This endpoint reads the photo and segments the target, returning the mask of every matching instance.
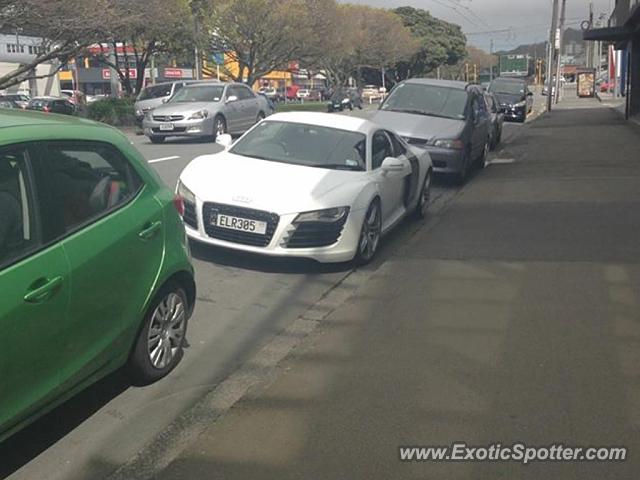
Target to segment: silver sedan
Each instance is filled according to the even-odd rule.
[[[265,117],[270,111],[266,99],[256,94],[245,84],[212,82],[185,86],[163,105],[147,113],[143,121],[144,134],[154,143],[161,143],[168,137],[204,137],[213,140],[219,135],[224,133],[237,134],[243,133]]]

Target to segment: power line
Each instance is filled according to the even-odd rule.
[[[474,20],[460,11],[457,7],[457,3],[453,6],[447,3],[446,3],[442,0],[431,0],[435,3],[452,10],[456,12],[461,17],[467,21],[475,26],[480,28],[484,28],[483,26],[479,24]],[[451,1],[453,0],[448,0]]]

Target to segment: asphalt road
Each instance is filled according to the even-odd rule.
[[[120,372],[100,382],[35,423],[0,446],[0,477],[15,480],[41,479],[54,480],[99,479],[111,473],[162,432],[170,423],[241,366],[259,350],[348,275],[350,265],[324,266],[313,262],[266,259],[217,249],[194,246],[193,252],[198,286],[198,303],[189,327],[189,347],[181,364],[170,376],[154,385],[142,388],[129,386]],[[130,133],[131,140],[168,185],[173,188],[182,169],[195,157],[221,150],[216,144],[193,141],[170,141],[161,145],[153,145],[144,137]],[[417,226],[408,222],[385,241],[376,265],[380,264],[415,232]],[[444,203],[459,190],[447,181],[435,185],[434,202]],[[522,125],[505,124],[502,143],[507,144],[518,136]],[[509,162],[499,147],[490,158],[496,163]],[[355,114],[368,116],[370,109]]]

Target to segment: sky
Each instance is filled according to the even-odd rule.
[[[411,6],[428,10],[436,17],[462,26],[469,43],[488,51],[493,37],[495,51],[512,49],[519,45],[543,41],[548,38],[551,20],[552,0],[340,0],[346,3],[366,4],[379,7],[392,8],[403,6]],[[601,14],[606,14],[607,20],[613,9],[615,0],[567,0],[567,11],[566,15],[568,27],[579,28],[582,21],[588,18],[590,1],[594,3],[594,10],[596,21]],[[508,30],[503,32],[481,33],[496,30]]]

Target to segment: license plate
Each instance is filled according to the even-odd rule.
[[[160,123],[159,129],[162,131],[170,131],[174,130],[174,125],[171,123],[162,123],[161,125]]]
[[[267,222],[248,219],[222,214],[213,214],[211,218],[211,223],[218,227],[227,229],[265,235],[267,230]]]

